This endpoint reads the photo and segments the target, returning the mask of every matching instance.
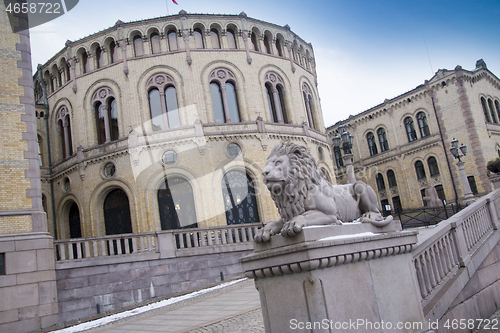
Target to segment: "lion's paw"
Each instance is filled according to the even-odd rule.
[[[281,230],[281,235],[285,237],[289,237],[294,236],[302,232],[303,225],[304,227],[306,223],[306,220],[304,216],[299,215],[299,216],[294,217],[291,221],[285,222]]]

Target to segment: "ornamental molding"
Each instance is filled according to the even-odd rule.
[[[289,264],[276,265],[269,267],[245,271],[245,275],[250,278],[254,279],[278,276],[305,272],[313,270],[336,266],[367,260],[369,260],[397,255],[411,252],[415,246],[414,244],[407,244],[405,245],[398,245],[363,251],[323,257]]]
[[[111,98],[112,98],[116,99],[113,90],[109,87],[101,87],[96,90],[92,96],[91,100],[91,104],[93,105],[97,102],[101,102],[104,106],[107,103],[105,102]]]
[[[152,88],[150,87],[155,87],[159,88],[159,90],[163,91],[166,86],[171,85],[175,85],[175,82],[173,78],[169,75],[165,73],[157,73],[159,74],[155,74],[148,79],[146,85],[147,89]]]
[[[229,80],[234,81],[232,82],[236,83],[236,78],[234,74],[228,69],[224,68],[217,68],[210,73],[209,78],[210,81],[215,80],[223,84]]]

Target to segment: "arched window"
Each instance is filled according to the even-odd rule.
[[[83,73],[85,73],[89,72],[88,56],[86,52],[87,51],[83,51],[81,58],[82,64],[82,69]]]
[[[226,214],[226,220],[228,225],[236,224],[260,222],[254,186],[253,182],[249,175],[242,171],[230,171],[224,175],[221,186]]]
[[[227,29],[226,34],[227,35],[228,47],[231,49],[236,49],[237,47],[236,41],[235,34],[233,30],[234,29]]]
[[[435,188],[439,198],[441,201],[442,203],[445,199],[446,201],[446,198],[443,186],[441,185],[436,185]]]
[[[418,161],[415,163],[415,167],[417,178],[418,180],[426,178],[426,175],[423,162],[422,161]]]
[[[136,35],[133,39],[134,51],[136,57],[143,56],[144,52],[143,49],[143,45],[142,38],[140,35]]]
[[[259,51],[257,36],[255,32],[251,32],[251,50],[258,51]]]
[[[421,137],[425,137],[430,135],[426,114],[423,112],[419,112],[417,115],[417,120]]]
[[[69,82],[71,79],[71,75],[70,64],[67,62],[65,62],[63,68],[65,72],[66,78],[66,82]]]
[[[372,156],[378,154],[378,150],[376,144],[374,135],[372,132],[368,132],[366,137],[370,154],[370,156]]]
[[[37,142],[38,150],[39,162],[39,166],[43,166],[43,144],[42,139],[40,135],[37,135]]]
[[[379,140],[381,151],[382,152],[389,150],[389,147],[386,132],[384,128],[379,128],[377,131],[377,135]]]
[[[265,76],[265,84],[271,120],[276,123],[288,123],[288,119],[286,110],[285,106],[284,95],[284,84],[282,78],[277,74],[273,72],[268,72]]]
[[[96,66],[97,68],[101,68],[104,64],[104,58],[102,52],[101,47],[97,47],[96,50]]]
[[[302,87],[303,96],[305,105],[306,112],[308,120],[309,126],[310,128],[317,129],[316,127],[313,109],[312,93],[309,87],[305,82]]]
[[[116,101],[113,91],[108,87],[101,87],[93,95],[91,101],[94,109],[96,120],[96,128],[98,145],[110,141],[117,140],[119,137],[117,108]]]
[[[495,106],[497,114],[497,115],[500,121],[500,104],[498,100],[495,100]]]
[[[214,28],[213,27],[210,31],[210,35],[213,49],[219,49],[221,48],[219,34],[218,30]]]
[[[82,238],[81,225],[79,209],[77,204],[73,202],[73,203],[70,208],[69,213],[69,223],[70,239]]]
[[[177,38],[177,34],[175,30],[169,30],[167,34],[168,38],[169,48],[170,51],[174,51],[178,50]]]
[[[278,38],[276,38],[276,40],[275,45],[278,52],[278,55],[281,57],[283,57],[282,43],[280,39]]]
[[[150,35],[150,39],[151,49],[152,54],[155,54],[160,53],[160,38],[158,34],[158,33],[155,32]]]
[[[240,118],[238,102],[235,83],[235,75],[230,71],[223,68],[218,68],[211,72],[209,76],[210,81],[210,87],[214,112],[215,121],[218,123],[233,122],[240,122]]]
[[[65,105],[58,110],[56,117],[58,128],[60,135],[61,149],[63,158],[69,158],[73,153],[72,148],[72,144],[71,127],[70,118],[68,110]]]
[[[110,235],[132,233],[132,228],[129,202],[128,197],[124,191],[120,189],[114,189],[106,197],[103,204],[106,235]]]
[[[265,35],[264,38],[264,44],[265,50],[267,54],[271,54],[271,49],[269,39],[267,35]]]
[[[393,170],[389,170],[387,171],[387,175],[388,183],[389,187],[397,187],[397,184],[395,174]]]
[[[331,178],[328,172],[325,168],[322,168],[320,169],[323,175],[328,182],[329,183],[331,184],[332,183]]]
[[[61,87],[63,82],[62,81],[61,71],[59,69],[56,64],[54,64],[53,69],[53,73],[55,78],[57,78],[56,82],[56,86],[59,87]]]
[[[195,45],[197,49],[204,49],[204,45],[203,36],[202,32],[200,28],[195,28],[193,33],[194,35],[195,41]]]
[[[416,131],[415,131],[413,119],[411,117],[407,117],[404,121],[406,131],[409,143],[410,142],[417,140],[417,138]]]
[[[436,158],[431,156],[431,157],[428,158],[428,164],[430,175],[431,176],[435,176],[440,174],[438,164]]]
[[[180,120],[174,79],[169,75],[161,73],[152,76],[147,82],[147,87],[149,91],[148,96],[153,130],[160,130],[168,128],[171,129],[180,126]]]
[[[490,110],[491,116],[492,119],[494,123],[498,123],[498,122],[495,112],[493,104],[493,101],[490,99],[488,99],[488,105]]]
[[[482,97],[481,100],[482,107],[486,122],[491,122],[490,113],[489,115],[488,109],[485,98]]]
[[[108,118],[110,123],[111,139],[113,141],[118,139],[119,137],[118,122],[117,114],[116,101],[113,97],[108,100]]]
[[[193,192],[191,185],[186,179],[179,177],[173,177],[165,180],[160,187],[158,191],[158,203],[161,227],[161,230],[168,230],[184,228],[198,228]]]
[[[116,53],[115,55],[116,47],[116,43],[113,41],[112,41],[109,46],[109,57],[110,63],[115,63],[116,61]]]
[[[379,191],[384,190],[385,190],[385,182],[382,174],[380,173],[379,173],[376,175],[376,179],[377,187]]]

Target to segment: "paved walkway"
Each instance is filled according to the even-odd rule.
[[[154,310],[130,317],[126,317],[117,321],[82,332],[119,333],[151,333],[155,332],[174,333],[188,332],[192,333],[219,332],[243,333],[256,332],[264,332],[264,326],[260,306],[259,296],[252,280],[245,280],[227,287],[223,288]]]

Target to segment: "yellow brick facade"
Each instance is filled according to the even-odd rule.
[[[399,198],[403,210],[423,207],[422,191],[430,184],[435,187],[442,187],[444,193],[443,197],[448,203],[463,202],[464,192],[456,160],[449,151],[451,141],[455,138],[468,147],[468,153],[463,159],[467,176],[474,180],[477,188],[477,195],[484,195],[494,188],[489,178],[490,174],[486,167],[487,162],[499,157],[500,139],[500,80],[488,70],[483,60],[477,62],[475,70],[465,70],[458,66],[453,70],[440,70],[429,81],[406,93],[338,123],[327,129],[330,139],[338,133],[338,126],[343,124],[354,137],[353,158],[357,178],[365,181],[378,191],[379,203],[386,199],[394,213],[395,201]],[[492,102],[493,110],[487,110],[494,113],[496,121],[486,119],[481,102],[481,97]],[[414,140],[410,141],[405,123],[406,119],[412,119],[416,136]],[[384,152],[378,134],[379,129],[385,131],[389,148]],[[348,180],[343,166],[337,169],[337,181],[344,183]],[[373,133],[377,152],[369,151],[368,136]],[[418,116],[425,115],[429,131],[421,130]],[[417,178],[416,165],[419,161],[423,164],[425,177]],[[392,169],[398,186],[389,186],[388,173]],[[379,172],[383,178],[386,189],[381,189],[377,186],[376,177]],[[431,165],[434,158],[437,163],[438,173]]]
[[[54,214],[58,238],[70,238],[69,219],[71,208],[77,204],[82,237],[106,235],[106,218],[103,205],[112,190],[121,189],[129,200],[132,232],[161,230],[158,190],[165,179],[182,178],[192,187],[197,224],[201,227],[227,224],[221,181],[225,174],[233,170],[243,171],[254,184],[259,221],[277,220],[278,213],[262,181],[261,171],[272,148],[282,140],[291,140],[307,146],[326,174],[333,180],[332,159],[327,141],[316,83],[313,47],[287,28],[249,18],[244,15],[194,15],[182,13],[169,17],[129,23],[118,22],[114,27],[69,44],[42,67],[41,71],[48,90],[49,114],[43,104],[40,71],[35,75],[35,97],[39,104],[38,132],[43,142],[42,190],[45,199],[50,231],[54,232]],[[175,89],[181,125],[172,129],[153,131],[148,96],[151,80],[166,75]],[[221,69],[230,75],[235,87],[240,118],[240,122],[216,123],[210,84],[214,79],[210,73],[222,78]],[[104,89],[116,98],[119,138],[98,144],[94,99]],[[276,122],[272,117],[265,83],[277,79],[281,84],[287,123]],[[72,154],[66,156],[62,144],[64,131],[58,124],[60,113],[65,108],[69,114],[71,135]],[[177,154],[177,161],[171,165],[162,164],[162,156],[169,149]],[[141,35],[144,55],[136,57],[133,40],[136,35]],[[193,31],[201,27],[205,47],[197,50]],[[227,153],[229,143],[237,143],[243,153],[235,159]],[[164,37],[159,39],[160,52],[152,54],[151,37],[155,32]],[[176,30],[177,50],[170,50],[168,31]],[[209,31],[215,29],[219,33],[221,48],[215,49]],[[110,162],[114,164],[116,172],[112,177],[105,177],[104,166]],[[237,49],[229,48],[228,29],[234,29]],[[82,57],[84,49],[88,56],[89,69],[83,74]],[[96,49],[107,50],[98,69]],[[117,45],[114,62],[110,58],[110,40]],[[51,145],[52,176],[49,174],[48,139]],[[250,31],[259,51],[251,50],[252,36],[245,40]],[[319,147],[323,150],[323,160],[319,158]],[[46,120],[49,125],[49,137],[46,131]],[[126,53],[126,63],[122,56],[122,51]],[[305,95],[311,99],[306,105]]]

